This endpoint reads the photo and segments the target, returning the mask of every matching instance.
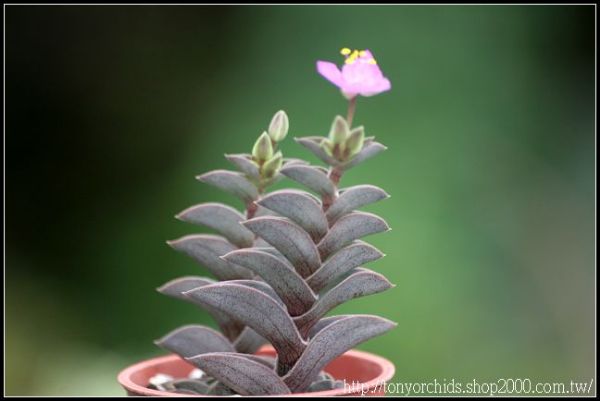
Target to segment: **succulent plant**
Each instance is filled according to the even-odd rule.
[[[288,119],[283,110],[274,115],[268,129],[256,140],[251,154],[225,155],[241,172],[218,170],[199,176],[199,180],[216,186],[240,198],[245,204],[245,215],[226,205],[215,203],[200,204],[185,210],[177,216],[181,220],[210,227],[222,235],[190,235],[168,243],[174,248],[191,256],[207,268],[219,281],[204,277],[184,277],[171,281],[159,288],[161,293],[193,303],[206,309],[216,320],[222,332],[201,325],[188,325],[175,330],[156,342],[159,346],[178,354],[197,368],[198,376],[173,380],[162,376],[153,381],[155,388],[194,394],[237,395],[280,395],[338,388],[344,384],[323,371],[327,364],[358,344],[396,327],[394,322],[374,315],[347,315],[325,316],[334,308],[352,299],[385,291],[393,286],[384,276],[363,266],[384,256],[379,250],[360,238],[390,230],[383,218],[356,209],[389,197],[385,191],[373,185],[359,185],[338,189],[342,174],[386,149],[372,137],[366,137],[364,127],[351,128],[357,96],[371,96],[391,89],[389,80],[383,76],[370,52],[341,49],[347,60],[341,71],[331,63],[318,61],[317,68],[320,74],[340,88],[349,101],[348,118],[336,116],[327,137],[315,136],[295,138],[329,167],[312,166],[302,160],[284,159],[276,144],[286,137],[289,127]],[[266,188],[283,176],[302,184],[311,192],[288,188],[266,194]],[[278,354],[276,358],[253,355],[257,348],[268,341]]]
[[[227,205],[220,203],[204,203],[193,206],[176,215],[177,219],[194,224],[207,226],[221,235],[204,234],[188,235],[168,243],[172,248],[187,254],[204,266],[219,280],[236,280],[267,291],[271,291],[252,271],[222,260],[220,256],[233,250],[262,244],[252,232],[240,225],[240,222],[257,215],[271,213],[266,209],[259,207],[256,202],[264,193],[267,187],[281,178],[280,170],[282,166],[303,162],[292,159],[283,159],[281,152],[276,150],[278,143],[286,137],[288,128],[288,117],[282,110],[275,114],[267,131],[260,135],[254,145],[252,154],[230,154],[225,157],[238,168],[239,172],[224,170],[217,170],[195,177],[200,181],[213,185],[241,199],[245,206],[245,214]],[[203,326],[185,326],[172,332],[157,342],[158,345],[184,357],[196,355],[204,349],[213,351],[221,340],[220,348],[250,354],[255,352],[266,340],[249,327],[214,308],[206,308],[216,321],[221,330],[222,334]],[[184,291],[217,282],[211,278],[190,276],[173,280],[158,288],[160,293],[194,303],[194,300],[183,295]],[[193,342],[197,338],[206,339],[199,342]]]

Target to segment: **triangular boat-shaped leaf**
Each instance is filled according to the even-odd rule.
[[[225,157],[241,171],[250,177],[254,178],[258,178],[260,176],[259,167],[251,158],[251,155],[247,154],[226,154]]]
[[[214,284],[215,280],[203,277],[191,276],[184,277],[172,280],[157,289],[160,293],[198,305],[196,302],[182,293],[205,285]],[[231,341],[237,338],[244,327],[238,322],[232,319],[226,314],[217,309],[209,307],[205,305],[199,305],[207,311],[215,320],[219,326],[223,334]]]
[[[365,236],[381,232],[388,231],[389,227],[383,219],[371,213],[359,212],[353,212],[344,216],[337,221],[318,245],[319,252],[322,259],[326,259],[327,257],[353,241]]]
[[[328,154],[321,145],[321,142],[326,138],[318,136],[310,136],[306,137],[294,138],[295,141],[305,147],[309,150],[322,161],[329,165],[336,166],[340,163],[337,160]]]
[[[339,320],[353,315],[335,315],[337,316],[332,316],[323,318],[316,322],[310,330],[308,335],[309,339],[313,338],[320,331],[334,322],[335,322]]]
[[[208,327],[197,325],[186,325],[171,332],[162,338],[155,341],[156,345],[175,353],[185,358],[209,352],[235,352],[235,349],[229,340],[218,332]]]
[[[219,257],[237,248],[224,238],[219,236],[202,234],[200,235],[188,235],[176,240],[166,242],[172,247],[177,250],[185,253],[196,260],[208,269],[214,275],[220,280],[228,280],[244,278],[252,278],[251,272],[239,266],[230,264]]]
[[[348,162],[343,164],[341,167],[343,170],[347,170],[357,165],[374,156],[387,149],[387,147],[377,142],[374,141],[364,145],[362,150]]]
[[[275,291],[266,283],[258,280],[257,278],[253,280],[232,280],[227,283],[234,284],[243,285],[262,292],[263,293],[271,298],[279,305],[285,309],[285,305],[281,299]]]
[[[372,185],[357,185],[340,191],[340,195],[329,208],[326,213],[327,217],[332,224],[342,216],[352,211],[361,207],[389,197],[389,195],[382,189]]]
[[[246,354],[254,354],[260,347],[268,342],[265,338],[261,336],[252,329],[250,327],[246,326],[235,340],[233,345],[238,352]]]
[[[301,316],[294,318],[296,325],[303,336],[307,335],[312,326],[328,312],[332,309],[341,304],[354,298],[382,292],[394,286],[382,275],[367,269],[363,269],[352,274],[340,283],[323,295],[308,312]]]
[[[205,203],[193,206],[183,211],[176,216],[180,220],[209,227],[217,231],[231,242],[239,247],[251,247],[254,240],[254,234],[240,224],[240,222],[246,220],[245,216],[232,207],[219,203]]]
[[[275,372],[275,371],[260,363],[236,354],[222,353],[208,353],[189,358],[187,360],[199,367],[241,395],[268,395],[289,394],[290,390]]]
[[[284,218],[265,216],[252,219],[243,223],[245,227],[262,238],[284,255],[302,277],[306,277],[319,268],[321,263],[317,249],[308,233],[294,223]]]
[[[291,179],[302,184],[322,196],[331,197],[335,194],[336,190],[334,186],[327,176],[327,174],[313,166],[299,165],[294,164],[290,166],[285,166],[281,169],[281,173]]]
[[[295,316],[299,315],[307,311],[312,306],[316,299],[312,290],[293,268],[276,257],[266,252],[250,248],[233,251],[221,257],[231,263],[238,264],[253,271],[269,284],[282,300],[285,304],[290,315]]]
[[[320,371],[330,362],[345,352],[358,344],[376,336],[380,335],[396,326],[393,322],[376,316],[362,315],[354,315],[332,323],[320,331],[309,343],[303,354],[291,370],[287,373],[283,379],[292,392],[302,392],[317,378]]]
[[[356,241],[350,245],[343,248],[328,258],[322,266],[306,280],[307,284],[316,292],[320,291],[354,268],[366,263],[376,260],[385,255],[371,245],[361,241]]]
[[[210,184],[241,199],[246,203],[249,203],[255,200],[259,197],[258,190],[242,173],[225,170],[215,170],[196,177],[199,181]]]
[[[176,298],[180,299],[187,300],[187,298],[183,293],[183,292],[206,285],[213,284],[217,281],[206,277],[192,276],[185,276],[170,281],[166,283],[156,290],[162,294],[164,294]]]
[[[218,309],[228,314],[233,318],[249,326],[270,342],[278,352],[279,358],[278,365],[283,370],[288,369],[297,359],[304,349],[305,345],[294,323],[285,309],[272,298],[262,292],[244,285],[236,284],[229,282],[221,282],[189,291],[184,293],[202,303]]]
[[[317,242],[327,233],[328,227],[327,219],[321,208],[320,202],[314,200],[314,197],[303,191],[291,190],[282,190],[270,193],[257,202],[258,204],[276,212],[280,215],[288,218],[293,221],[309,233],[313,241]]]
[[[276,357],[263,356],[250,354],[246,353],[240,354],[241,353],[237,353],[235,354],[244,357],[248,359],[262,364],[273,370],[276,368]]]

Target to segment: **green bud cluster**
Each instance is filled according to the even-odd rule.
[[[361,151],[363,147],[365,136],[364,127],[360,126],[353,129],[350,129],[346,120],[340,116],[336,116],[331,127],[328,138],[323,139],[321,145],[327,154],[333,157],[340,162],[344,162],[349,160]]]
[[[273,117],[269,126],[268,131],[264,131],[259,137],[255,143],[252,150],[252,161],[258,165],[260,174],[260,181],[266,181],[273,179],[278,173],[283,164],[283,157],[281,151],[277,151],[277,145],[287,136],[289,128],[289,122],[287,114],[283,110],[279,110]]]

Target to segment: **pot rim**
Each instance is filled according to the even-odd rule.
[[[126,390],[136,394],[144,394],[148,396],[191,397],[203,397],[203,395],[184,394],[150,389],[134,382],[131,378],[134,373],[154,365],[178,361],[189,363],[176,354],[171,354],[164,356],[151,358],[139,362],[126,368],[119,373],[117,378],[119,382]],[[375,363],[381,367],[381,373],[376,377],[361,384],[363,390],[368,391],[389,380],[395,375],[395,367],[392,362],[378,355],[363,351],[355,350],[350,350],[342,354],[364,360],[368,360]],[[324,391],[296,393],[285,395],[276,395],[279,397],[314,397],[344,395],[356,394],[356,392],[348,391],[344,389],[333,389]],[[261,348],[259,352],[273,349],[269,345]]]

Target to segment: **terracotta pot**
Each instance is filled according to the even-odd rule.
[[[342,355],[330,363],[324,370],[340,381],[346,379],[347,388],[307,393],[296,393],[291,396],[348,396],[352,395],[381,396],[385,395],[385,384],[393,377],[395,370],[394,365],[386,359],[363,351],[351,350]],[[162,373],[178,378],[187,377],[194,367],[176,355],[169,355],[140,362],[125,369],[118,376],[118,380],[130,396],[164,396],[187,397],[194,396],[183,394],[147,389],[149,379],[157,373]],[[264,346],[255,354],[269,356],[276,356],[275,350],[270,346]]]

